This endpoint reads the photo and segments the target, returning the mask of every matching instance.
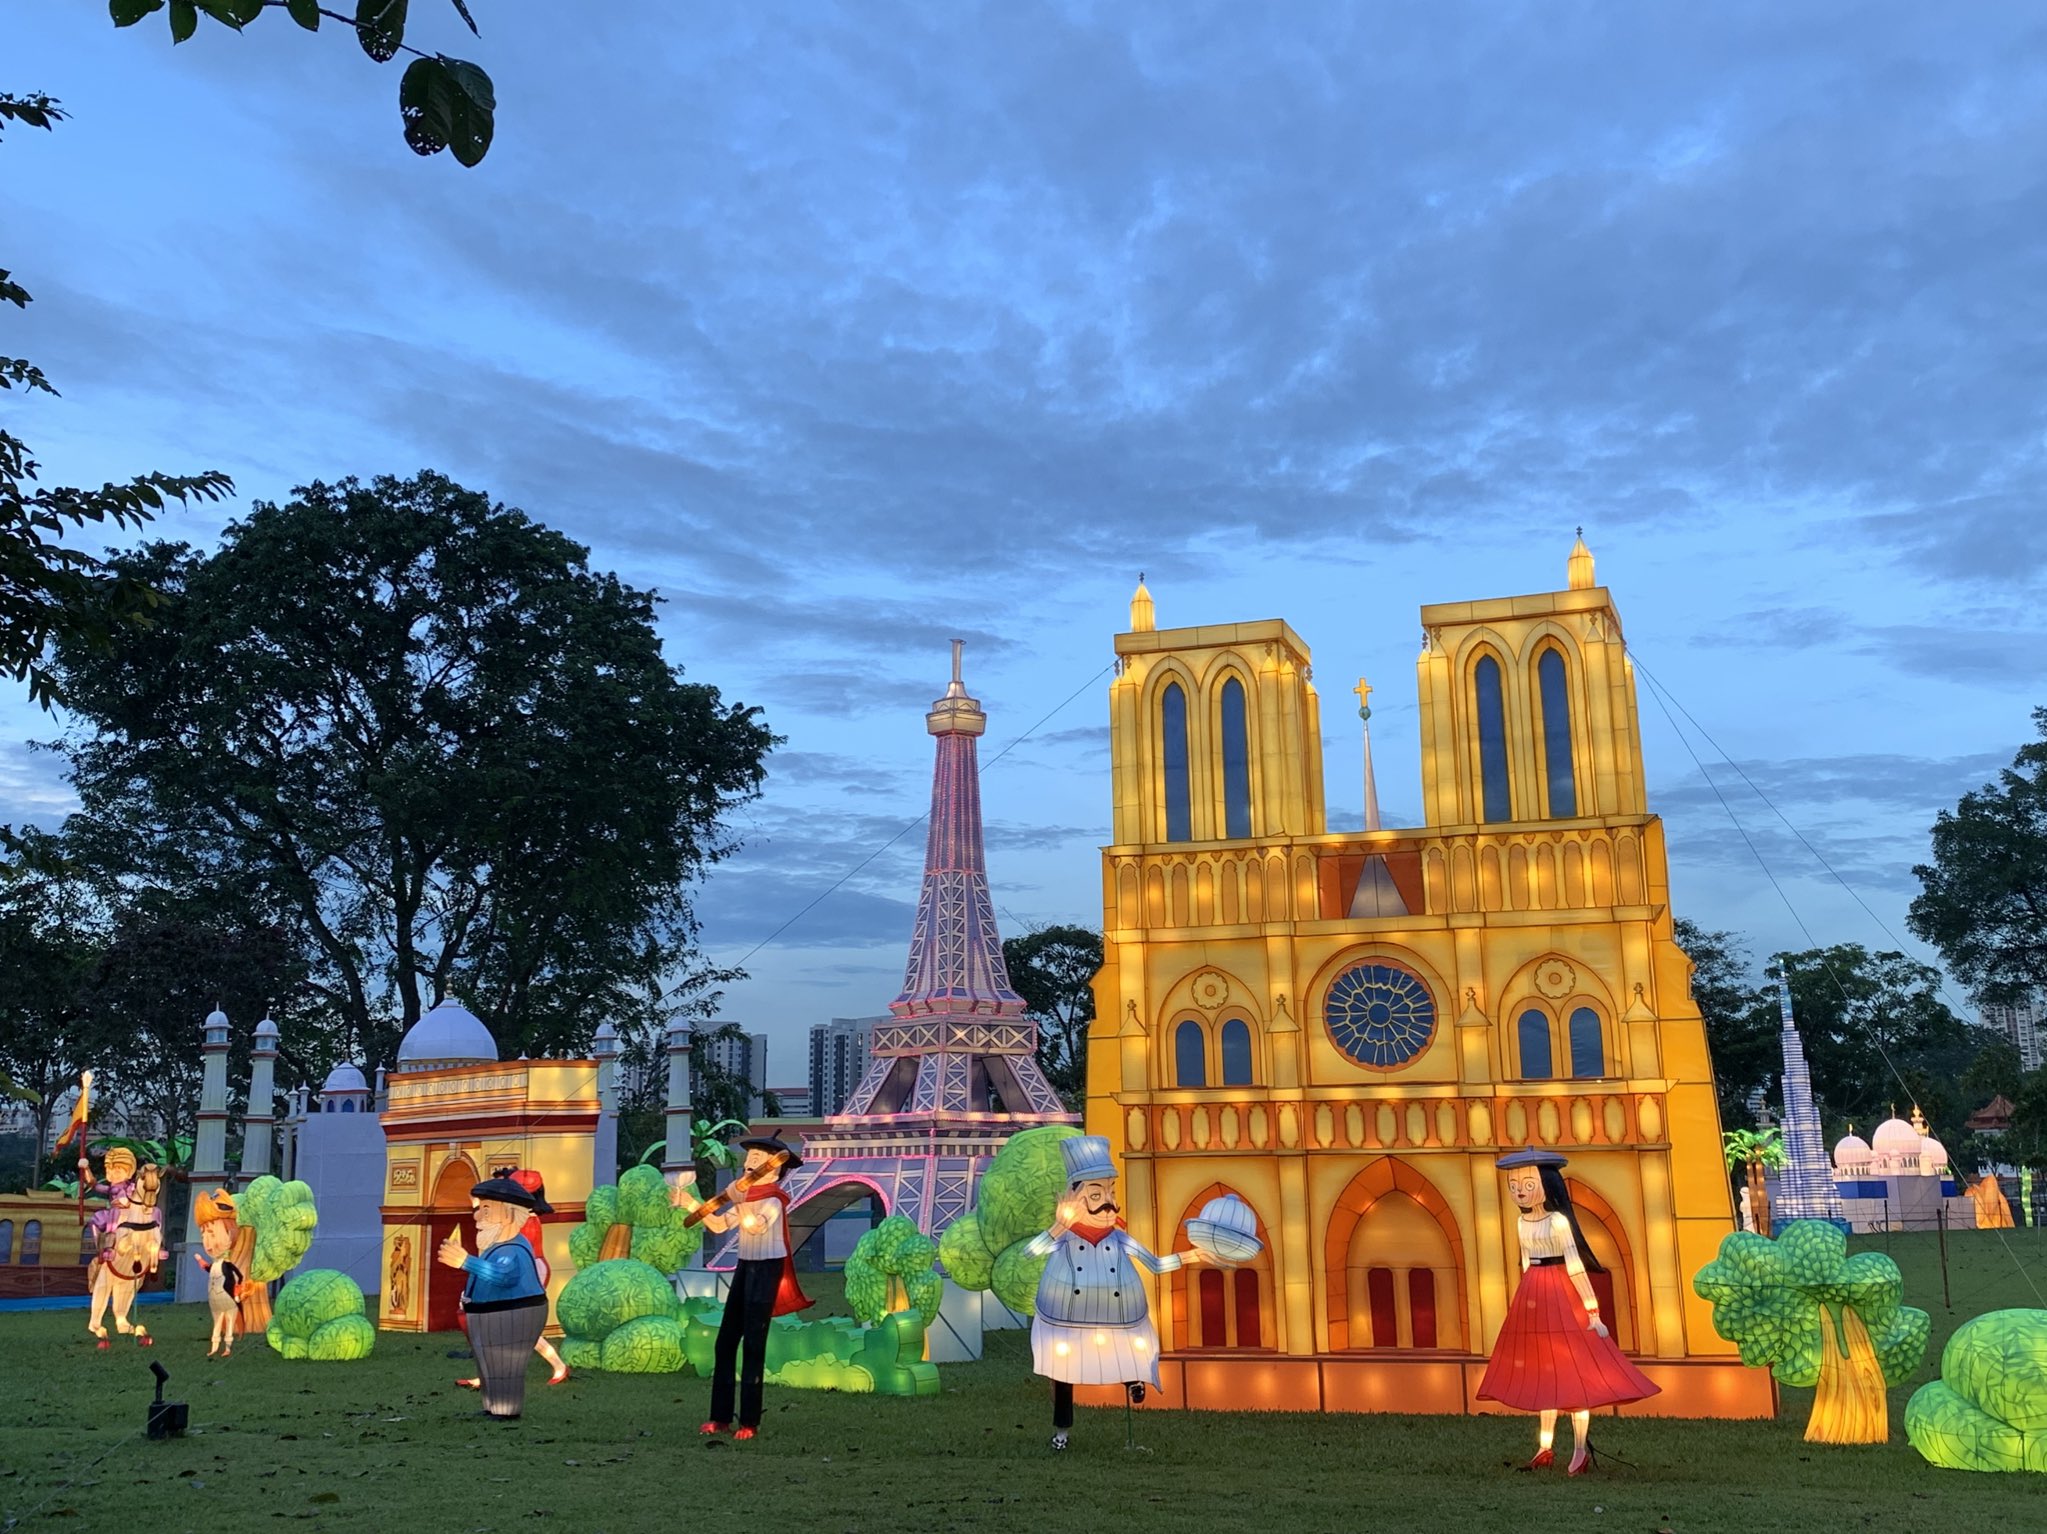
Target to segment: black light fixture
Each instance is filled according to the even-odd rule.
[[[153,1440],[162,1440],[182,1436],[188,1424],[189,1409],[186,1402],[166,1402],[163,1397],[164,1386],[170,1375],[160,1362],[151,1361],[150,1370],[156,1381],[154,1398],[148,1407],[147,1436]]]

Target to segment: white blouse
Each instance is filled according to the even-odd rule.
[[[1519,1239],[1521,1268],[1524,1273],[1534,1259],[1562,1257],[1567,1274],[1580,1275],[1585,1269],[1568,1221],[1563,1214],[1553,1212],[1534,1220],[1523,1217],[1517,1218],[1516,1226]]]

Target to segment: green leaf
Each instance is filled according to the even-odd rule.
[[[292,19],[303,28],[309,31],[317,31],[320,23],[318,0],[286,0],[286,7]]]
[[[188,40],[196,31],[198,16],[196,5],[189,0],[169,0],[169,25],[174,44]]]
[[[484,158],[493,139],[495,99],[493,83],[485,71],[472,63],[442,56],[440,60],[457,94],[450,104],[452,127],[449,146],[457,161],[467,168],[472,168]]]
[[[251,8],[245,0],[195,0],[198,8],[222,24],[239,31],[245,23],[261,10],[260,0]]]
[[[464,0],[451,0],[456,10],[473,34],[480,37],[480,32]]]
[[[408,0],[358,0],[355,22],[358,40],[367,55],[378,63],[387,62],[396,55],[403,40]]]
[[[131,26],[162,7],[167,0],[110,0],[109,11],[116,28]]]
[[[419,59],[409,65],[401,79],[399,98],[404,137],[411,148],[422,156],[435,154],[448,147],[452,132],[450,103],[455,90],[440,59]]]

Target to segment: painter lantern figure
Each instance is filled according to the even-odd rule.
[[[1573,1476],[1585,1473],[1594,1462],[1588,1427],[1592,1409],[1645,1399],[1660,1390],[1622,1355],[1601,1318],[1599,1302],[1587,1274],[1603,1270],[1585,1245],[1561,1170],[1567,1159],[1554,1152],[1525,1149],[1500,1158],[1496,1165],[1507,1174],[1508,1193],[1521,1213],[1515,1223],[1523,1273],[1478,1389],[1477,1397],[1540,1414],[1539,1451],[1524,1469],[1534,1470],[1554,1464],[1553,1437],[1559,1411],[1572,1414],[1575,1448],[1567,1472]]]
[[[450,1234],[437,1251],[437,1261],[467,1274],[461,1303],[471,1347],[477,1361],[484,1411],[499,1419],[517,1419],[523,1407],[527,1366],[547,1321],[547,1297],[532,1248],[520,1233],[527,1216],[553,1213],[545,1200],[509,1177],[499,1176],[474,1185],[470,1192],[479,1253],[471,1257],[464,1249],[459,1231]]]

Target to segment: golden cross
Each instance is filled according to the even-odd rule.
[[[1356,686],[1353,690],[1360,702],[1360,717],[1369,717],[1369,707],[1368,703],[1369,695],[1372,690],[1371,686],[1366,679],[1360,678]]]

